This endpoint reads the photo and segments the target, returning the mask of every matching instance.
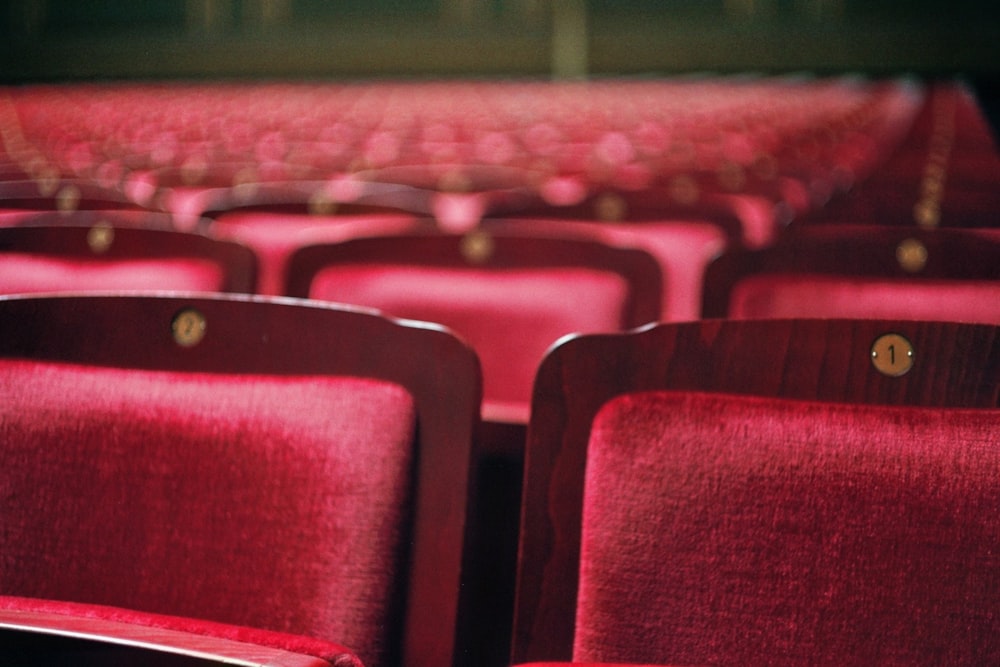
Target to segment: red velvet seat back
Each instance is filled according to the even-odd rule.
[[[338,244],[315,245],[298,250],[289,261],[289,295],[374,307],[392,316],[439,323],[453,330],[476,350],[483,368],[484,416],[512,422],[525,422],[535,372],[546,350],[562,336],[577,332],[618,331],[657,320],[661,309],[661,271],[652,255],[637,249],[617,247],[592,239],[491,233],[479,231],[468,234],[415,234],[351,239]]]
[[[410,499],[415,416],[412,398],[398,385],[364,379],[196,375],[6,361],[0,363],[4,486],[5,543],[1,580],[5,594],[85,601],[328,638],[354,647],[374,665],[385,661],[384,629],[399,622],[398,592]],[[253,590],[256,604],[249,604],[244,591]]]
[[[442,269],[371,264],[330,267],[317,272],[310,291],[310,298],[376,307],[395,316],[440,323],[457,332],[477,351],[483,367],[485,399],[500,406],[527,404],[535,371],[546,350],[563,335],[574,332],[616,331],[622,327],[628,286],[620,276],[610,272],[580,268],[510,270]]]
[[[595,419],[589,446],[582,530],[580,582],[574,658],[584,660],[655,661],[682,664],[868,665],[879,664],[985,664],[1000,661],[1000,570],[996,567],[1000,540],[1000,411],[854,406],[719,395],[653,392],[620,396],[605,405]]]
[[[252,251],[240,244],[193,234],[141,227],[114,227],[109,222],[99,221],[92,225],[31,225],[20,227],[0,227],[0,293],[9,294],[80,291],[111,291],[253,292],[258,262]]]
[[[753,250],[730,248],[710,265],[705,276],[704,317],[763,318],[829,318],[931,320],[994,324],[1000,323],[1000,237],[988,231],[945,229],[901,229],[886,226],[834,225],[796,227],[772,247]]]
[[[262,211],[235,211],[221,214],[211,223],[210,232],[214,238],[226,239],[241,243],[253,249],[260,263],[257,294],[278,295],[283,294],[287,261],[290,254],[298,248],[317,243],[333,242],[358,236],[399,233],[418,224],[416,216],[400,212],[351,215],[316,215]]]
[[[728,242],[725,229],[717,224],[696,218],[666,218],[661,220],[619,221],[600,220],[593,216],[591,218],[569,219],[534,218],[486,220],[483,226],[488,229],[494,227],[519,233],[555,236],[592,238],[609,245],[640,248],[656,258],[661,271],[662,280],[660,321],[686,321],[700,318],[704,275],[707,265],[724,250]]]
[[[891,319],[938,320],[1000,324],[1000,281],[922,281],[842,277],[802,274],[770,274],[747,277],[732,288],[729,316],[735,318],[791,318],[824,317]]]
[[[99,604],[318,638],[353,648],[367,665],[448,665],[457,659],[464,617],[463,567],[472,437],[478,417],[480,382],[474,353],[441,329],[407,326],[370,312],[295,301],[215,296],[93,296],[0,299],[0,320],[18,323],[0,336],[0,529],[5,538],[0,555],[0,594]]]
[[[211,261],[194,259],[136,260],[112,263],[61,259],[0,253],[0,292],[8,294],[20,294],[85,290],[102,291],[147,290],[198,291],[207,292],[219,291],[223,284],[222,270]]]

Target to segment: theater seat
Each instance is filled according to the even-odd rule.
[[[534,371],[548,347],[565,334],[586,331],[619,331],[659,319],[661,276],[656,261],[643,251],[610,246],[593,240],[481,232],[466,234],[411,234],[356,239],[302,248],[289,259],[288,295],[374,307],[396,316],[445,324],[469,342],[481,359],[484,378],[483,417],[490,421],[525,423]]]
[[[639,250],[618,248],[590,240],[478,232],[467,234],[412,234],[351,240],[301,249],[289,259],[289,295],[376,307],[395,316],[445,324],[465,339],[476,351],[484,370],[483,423],[478,441],[483,455],[479,478],[475,565],[479,573],[474,582],[485,598],[475,625],[473,664],[485,664],[490,660],[483,654],[506,655],[507,649],[521,469],[530,390],[537,366],[546,351],[560,336],[577,331],[615,331],[655,321],[659,312],[661,278],[655,259]]]
[[[261,295],[283,295],[287,278],[287,263],[290,255],[300,248],[321,243],[332,243],[355,237],[402,233],[416,228],[421,220],[416,215],[403,212],[384,212],[324,214],[291,211],[250,209],[224,212],[214,218],[208,230],[211,236],[243,244],[253,249],[260,262],[260,273],[256,290]]]
[[[125,665],[139,665],[161,667],[205,667],[228,664],[265,664],[275,667],[361,667],[361,661],[347,649],[337,644],[316,639],[181,617],[159,615],[108,606],[6,596],[0,596],[0,648],[7,666],[45,665],[49,667],[109,667]]]
[[[114,227],[102,218],[91,226],[68,225],[0,227],[0,293],[9,294],[79,291],[118,291],[253,292],[257,261],[249,249],[237,243],[213,239],[201,235],[155,229]]]
[[[830,225],[802,227],[790,232],[772,247],[754,250],[732,248],[709,265],[704,279],[704,317],[753,318],[873,318],[958,321],[1000,324],[1000,237],[991,231],[902,229],[898,228]]]
[[[642,249],[657,259],[662,277],[660,321],[686,321],[700,318],[701,313],[702,289],[705,270],[709,263],[722,252],[729,242],[722,228],[710,222],[681,218],[637,221],[559,218],[485,219],[483,228],[489,230],[494,228],[518,234],[592,239],[609,245]]]
[[[514,662],[557,660],[634,663],[811,665],[874,664],[984,664],[1000,658],[995,552],[1000,544],[1000,527],[992,511],[1000,497],[997,438],[1000,427],[1000,340],[993,326],[897,321],[789,320],[781,321],[714,321],[663,325],[628,334],[574,337],[552,350],[539,369],[528,436],[513,653]]]
[[[0,594],[106,605],[319,638],[351,647],[369,665],[448,665],[458,660],[465,574],[462,566],[473,457],[470,444],[478,417],[480,382],[474,354],[441,328],[405,326],[369,311],[246,297],[185,297],[179,295],[9,298],[0,301],[0,321],[18,323],[0,335],[0,467],[4,492],[0,505],[5,547],[0,558]]]

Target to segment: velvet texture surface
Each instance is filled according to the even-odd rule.
[[[257,293],[267,295],[280,295],[285,294],[286,266],[289,256],[297,249],[308,245],[337,242],[355,237],[398,233],[415,226],[417,217],[406,214],[339,215],[331,216],[252,211],[223,213],[211,224],[212,237],[239,242],[253,249],[260,262]]]
[[[566,235],[594,238],[609,245],[640,248],[653,256],[659,264],[662,275],[660,321],[689,321],[700,318],[704,274],[708,264],[727,247],[726,232],[718,225],[706,221],[678,219],[637,222],[622,221],[611,223],[580,219],[554,220],[543,218],[525,218],[513,223],[507,219],[503,224],[525,233],[538,233],[555,236]]]
[[[58,614],[82,618],[121,622],[144,627],[179,631],[192,634],[225,639],[312,656],[325,660],[333,667],[362,667],[360,660],[348,649],[336,643],[313,638],[189,618],[147,613],[109,606],[9,596],[0,596],[0,609]]]
[[[208,620],[331,640],[352,648],[369,665],[388,664],[398,614],[412,468],[415,409],[411,396],[398,385],[359,378],[244,376],[126,370],[12,360],[0,361],[0,517],[4,539],[0,560],[0,593],[99,604]]]
[[[652,222],[628,224],[601,225],[601,237],[608,242],[641,248],[649,252],[658,260],[663,276],[661,321],[687,321],[697,319],[700,315],[703,277],[708,263],[725,248],[727,241],[723,231],[715,225],[694,221],[670,221],[662,223]]]
[[[310,297],[377,308],[392,316],[434,322],[449,327],[473,347],[482,362],[484,382],[484,404],[493,404],[512,414],[520,405],[526,414],[535,372],[547,349],[561,336],[576,332],[617,331],[621,329],[627,286],[621,276],[608,272],[584,269],[440,269],[372,264],[329,267],[317,272],[310,288]]]
[[[74,290],[152,290],[206,292],[221,291],[223,284],[223,273],[219,266],[209,261],[189,259],[123,260],[108,261],[67,259],[19,254],[0,254],[0,294],[16,294],[69,291]]]
[[[832,318],[897,319],[1000,324],[1000,282],[974,281],[946,281],[871,279],[844,276],[840,277],[774,274],[748,277],[735,286],[730,299],[729,316],[735,318]]]
[[[839,405],[737,396],[653,392],[624,395],[606,404],[595,419],[588,452],[574,658],[578,660],[733,665],[980,665],[1000,662],[1000,411]]]

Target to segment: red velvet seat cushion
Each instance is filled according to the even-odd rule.
[[[650,392],[622,396],[607,403],[595,419],[588,452],[579,595],[574,657],[583,661],[666,662],[681,664],[882,665],[1000,664],[1000,411],[839,405],[737,396]]]
[[[393,316],[439,323],[454,330],[474,348],[481,359],[484,379],[484,402],[507,414],[515,414],[521,405],[525,416],[535,372],[547,349],[561,336],[575,332],[620,331],[628,286],[620,276],[606,271],[561,268],[496,270],[476,269],[442,269],[371,264],[326,267],[317,273],[310,287],[310,297],[378,308]]]
[[[224,276],[221,267],[211,261],[194,259],[118,260],[111,262],[57,258],[17,254],[2,254],[0,258],[0,293],[15,294],[87,290],[100,291],[133,290],[159,290],[205,292],[213,292],[222,290]]]
[[[832,318],[896,319],[967,322],[1000,324],[1000,282],[976,281],[947,281],[876,279],[787,274],[769,274],[744,278],[732,290],[728,316],[735,318],[805,318],[809,317]]]
[[[397,586],[406,537],[415,411],[411,395],[395,384],[359,378],[243,376],[142,371],[6,360],[0,362],[0,515],[4,546],[0,556],[0,593],[103,604],[322,638],[350,646],[370,665],[383,661],[399,604]]]

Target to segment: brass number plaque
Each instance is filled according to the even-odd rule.
[[[926,265],[928,257],[928,252],[926,247],[919,240],[910,238],[905,240],[900,243],[896,250],[896,258],[901,268],[908,273],[917,273],[923,270]]]
[[[198,311],[192,308],[181,311],[174,317],[171,324],[172,334],[174,339],[177,344],[183,347],[192,347],[201,341],[205,334],[206,326],[206,321],[203,315]]]
[[[904,375],[912,368],[914,360],[914,350],[910,341],[903,336],[895,333],[881,335],[873,344],[871,350],[871,362],[877,370],[887,376],[896,377]]]
[[[489,233],[482,231],[473,231],[462,238],[460,245],[460,253],[467,263],[474,265],[481,265],[487,263],[494,253],[494,242]]]
[[[114,242],[115,231],[112,225],[104,220],[96,224],[88,230],[87,237],[87,242],[89,247],[94,254],[104,254],[109,250]]]
[[[60,190],[56,196],[56,202],[58,210],[64,214],[69,214],[77,210],[80,200],[82,196],[79,188],[73,185],[68,185]]]

